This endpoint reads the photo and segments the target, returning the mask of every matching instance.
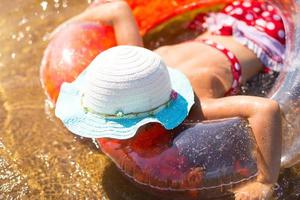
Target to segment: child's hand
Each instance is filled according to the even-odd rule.
[[[256,181],[256,182],[249,183],[245,185],[234,190],[235,196],[235,200],[267,200],[271,198],[273,192],[272,185],[268,184],[264,184]]]

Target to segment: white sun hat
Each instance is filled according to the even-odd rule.
[[[90,138],[100,138],[104,137],[122,139],[126,139],[134,136],[139,127],[148,123],[155,122],[162,124],[167,129],[172,129],[178,126],[187,116],[191,107],[194,103],[194,94],[190,83],[184,74],[174,69],[168,68],[158,54],[144,48],[132,46],[118,46],[109,49],[98,55],[91,63],[77,78],[74,82],[62,84],[55,111],[56,116],[61,119],[65,126],[72,132],[77,135]]]

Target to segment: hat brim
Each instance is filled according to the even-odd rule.
[[[85,111],[81,104],[81,88],[84,87],[86,75],[88,68],[84,71],[83,71],[75,81],[71,83],[63,83],[61,87],[59,96],[56,104],[55,113],[56,116],[61,119],[65,126],[73,133],[80,136],[90,138],[102,138],[104,137],[120,139],[127,139],[133,137],[141,126],[149,123],[156,122],[161,124],[168,130],[176,127],[182,123],[187,116],[194,102],[194,95],[192,87],[188,79],[179,71],[168,67],[172,86],[172,89],[178,93],[177,98],[168,106],[153,115],[144,117],[110,119]]]

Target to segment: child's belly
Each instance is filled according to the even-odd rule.
[[[214,84],[210,87],[203,83],[215,78],[222,83],[222,88],[228,89],[232,86],[233,78],[230,63],[224,55],[217,50],[199,42],[185,42],[187,43],[176,44],[178,45],[164,46],[159,48],[154,51],[164,58],[163,59],[168,67],[176,68],[185,74],[190,81],[194,89],[197,88],[201,89],[201,94],[205,93],[205,88],[207,91],[207,93],[211,93],[212,90],[219,91],[220,88],[213,87]]]

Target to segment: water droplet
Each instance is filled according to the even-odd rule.
[[[47,9],[48,3],[49,2],[43,1],[40,3],[40,5],[44,11]]]
[[[18,40],[16,41],[19,41],[23,39],[24,37],[24,33],[20,31],[19,33],[18,31],[18,35],[16,39]]]
[[[12,53],[11,56],[12,59],[15,59],[16,55],[16,53]]]
[[[28,32],[32,29],[31,28],[30,26],[26,26],[25,30]]]
[[[68,7],[67,1],[63,1],[62,6],[64,8]]]
[[[26,24],[28,21],[29,20],[25,17],[23,17],[18,24],[19,25],[21,26],[22,25]]]
[[[55,3],[54,6],[55,8],[59,8],[60,6],[60,4],[59,3]]]
[[[42,39],[43,41],[47,41],[49,39],[50,35],[50,33],[46,33],[43,37]]]
[[[222,135],[216,135],[215,138],[217,139],[221,139],[222,137]]]

